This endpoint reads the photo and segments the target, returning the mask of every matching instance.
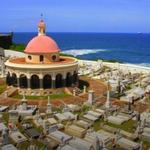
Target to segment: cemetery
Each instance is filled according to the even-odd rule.
[[[6,91],[1,93],[0,108],[0,143],[3,150],[10,149],[14,150],[24,148],[30,150],[44,148],[48,149],[67,150],[96,150],[100,149],[107,150],[142,150],[150,148],[150,115],[149,90],[150,92],[149,83],[150,77],[148,73],[124,71],[108,67],[104,68],[104,63],[100,61],[91,63],[89,62],[79,61],[79,72],[80,82],[85,84],[80,84],[80,88],[73,87],[65,89],[68,93],[65,95],[58,96],[61,90],[59,88],[54,95],[50,93],[43,96],[34,95],[28,96],[27,93],[22,92],[18,97],[8,95],[12,93],[17,89],[12,91],[8,89]],[[90,71],[87,70],[91,67]]]

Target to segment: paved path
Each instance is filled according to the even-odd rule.
[[[4,92],[0,94],[1,99],[2,98],[6,98],[9,97],[16,92],[17,92],[17,88],[13,87],[8,87]]]

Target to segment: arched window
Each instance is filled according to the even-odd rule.
[[[6,81],[7,85],[9,85],[10,87],[11,83],[11,77],[9,71],[6,77]]]
[[[68,87],[72,85],[72,77],[70,73],[71,72],[68,72],[66,78],[66,86]]]
[[[13,73],[11,78],[11,82],[13,86],[17,87],[17,77],[15,73]]]
[[[51,84],[52,80],[50,74],[49,76],[48,74],[44,76],[43,81],[43,85],[44,89],[46,89],[51,88]]]
[[[57,57],[55,56],[57,55],[53,55],[52,58],[53,61],[55,61]]]
[[[40,62],[43,62],[44,59],[43,55],[40,55]]]
[[[36,89],[40,88],[39,77],[36,75],[32,75],[31,78],[30,83],[31,81],[31,87],[32,89]]]
[[[63,86],[63,85],[62,81],[63,83],[62,79],[62,75],[60,74],[58,74],[57,73],[55,82],[56,88],[59,88]]]
[[[78,74],[75,70],[74,72],[73,76],[73,80],[72,78],[74,84],[78,82]]]
[[[29,55],[28,58],[30,60],[33,58]]]
[[[21,74],[19,78],[20,84],[20,88],[27,88],[27,77],[23,74]]]

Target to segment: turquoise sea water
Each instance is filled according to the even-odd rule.
[[[146,66],[150,66],[150,34],[145,34],[139,33],[141,34],[135,33],[137,34],[127,33],[47,33],[47,35],[51,36],[58,44],[61,50],[65,52],[66,53],[71,54],[79,58],[93,60],[98,59],[117,60],[126,63],[136,64]],[[22,43],[27,44],[32,38],[33,37],[37,35],[37,33],[14,33],[14,36],[13,41],[16,43]]]

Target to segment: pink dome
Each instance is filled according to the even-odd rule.
[[[60,51],[60,50],[56,43],[53,39],[49,37],[44,35],[39,35],[41,36],[37,36],[32,39],[28,44],[25,50],[23,51],[26,53],[36,54],[39,53],[37,54],[50,53],[56,53]]]

